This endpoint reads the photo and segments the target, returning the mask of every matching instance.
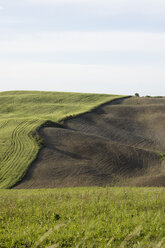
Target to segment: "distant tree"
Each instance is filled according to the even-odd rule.
[[[139,97],[139,93],[135,93],[135,96],[138,97]]]

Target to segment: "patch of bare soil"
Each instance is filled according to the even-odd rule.
[[[144,98],[132,97],[125,99],[118,99],[103,105],[90,112],[65,120],[62,126],[53,127],[49,126],[41,128],[39,132],[45,143],[44,147],[41,150],[37,159],[30,167],[26,175],[20,183],[15,186],[15,188],[45,188],[62,187],[85,186],[127,185],[128,186],[165,186],[165,174],[163,165],[159,155],[165,153],[165,99],[161,98]]]

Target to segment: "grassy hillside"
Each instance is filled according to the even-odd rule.
[[[36,158],[40,146],[34,133],[45,121],[49,120],[57,122],[66,117],[88,111],[103,103],[114,99],[120,97],[116,95],[94,94],[69,93],[51,92],[14,91],[12,92],[0,92],[0,188],[10,188],[23,177],[32,161]]]
[[[0,190],[0,197],[1,201],[0,208],[0,248],[19,248],[27,247],[35,248],[39,247],[50,248],[63,248],[61,247],[84,248],[86,247],[91,248],[127,248],[156,248],[165,247],[165,191],[163,188],[77,188],[71,189],[38,190]]]

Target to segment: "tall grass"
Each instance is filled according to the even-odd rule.
[[[40,145],[34,137],[35,132],[45,121],[50,120],[55,122],[59,122],[64,118],[88,111],[105,102],[121,97],[116,95],[96,94],[68,93],[56,92],[15,91],[11,92],[0,92],[0,188],[10,188],[23,177],[32,161],[36,158]]]
[[[0,208],[0,248],[16,248],[57,247],[88,248],[92,247],[99,248],[156,248],[165,247],[165,190],[162,188],[110,188],[83,188],[40,190],[0,190],[0,197],[1,201]]]

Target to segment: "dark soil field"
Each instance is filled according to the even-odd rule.
[[[90,112],[65,120],[63,124],[59,127],[48,125],[40,129],[39,133],[44,141],[44,146],[39,153],[38,157],[29,168],[28,172],[21,182],[16,185],[15,188],[45,188],[62,187],[85,186],[112,186],[116,185],[121,186],[165,186],[165,164],[163,160],[165,151],[165,98],[134,97],[115,100],[101,106]]]

